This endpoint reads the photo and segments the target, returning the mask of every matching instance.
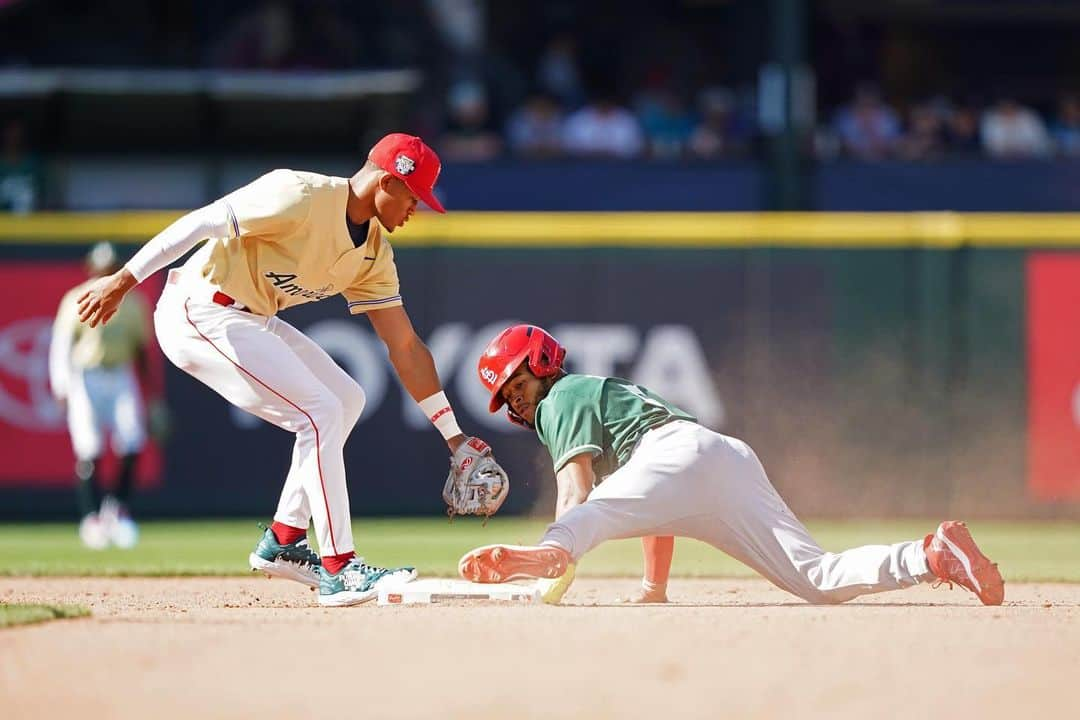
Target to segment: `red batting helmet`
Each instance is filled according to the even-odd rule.
[[[562,367],[566,351],[553,336],[538,326],[522,324],[509,327],[491,341],[481,356],[478,365],[479,379],[492,394],[488,412],[496,413],[505,402],[499,391],[523,362],[527,360],[530,371],[539,378],[554,376]]]

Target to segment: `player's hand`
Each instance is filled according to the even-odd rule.
[[[629,597],[621,597],[617,599],[617,602],[628,604],[659,604],[668,603],[669,601],[666,595],[666,587],[660,587],[649,589],[642,587]]]
[[[117,272],[94,281],[77,299],[79,320],[91,327],[106,323],[115,314],[127,292],[138,283],[125,267]]]
[[[493,514],[501,507],[509,492],[509,480],[507,474],[495,460],[488,444],[476,437],[468,437],[457,448],[450,457],[450,469],[443,491],[443,498],[447,505],[450,517],[465,514],[482,515],[486,518]]]

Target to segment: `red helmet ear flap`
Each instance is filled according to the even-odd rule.
[[[541,328],[533,326],[530,329],[529,346],[530,350],[528,358],[530,370],[538,377],[549,377],[556,374],[562,367],[566,352],[556,339]]]

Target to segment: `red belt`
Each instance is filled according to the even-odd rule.
[[[236,309],[247,310],[247,308],[242,306],[237,306],[235,299],[228,295],[217,290],[212,297],[212,301],[217,304],[227,307],[236,307]]]
[[[228,295],[219,291],[215,291],[211,299],[213,303],[223,306],[243,310],[250,312],[247,308],[237,303],[235,299]],[[179,284],[181,277],[179,270],[174,269],[169,271],[167,278],[167,284]]]

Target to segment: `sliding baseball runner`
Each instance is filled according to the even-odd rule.
[[[775,490],[753,450],[743,441],[708,430],[693,417],[643,387],[618,378],[570,374],[562,368],[566,350],[550,335],[537,326],[519,325],[507,329],[491,342],[478,362],[479,378],[491,394],[489,410],[494,413],[507,404],[509,420],[533,429],[552,457],[558,490],[555,520],[536,546],[493,545],[475,549],[462,558],[458,568],[463,578],[477,582],[503,582],[521,578],[565,578],[546,599],[556,602],[569,585],[574,562],[609,538],[651,537],[665,547],[664,537],[683,536],[705,541],[749,566],[779,587],[811,603],[838,603],[866,594],[899,589],[930,581],[954,582],[974,592],[984,605],[1001,605],[1005,592],[999,569],[981,553],[963,522],[946,521],[923,539],[887,545],[869,545],[834,554],[821,548]],[[669,546],[662,557],[651,564],[666,578],[671,558]]]

